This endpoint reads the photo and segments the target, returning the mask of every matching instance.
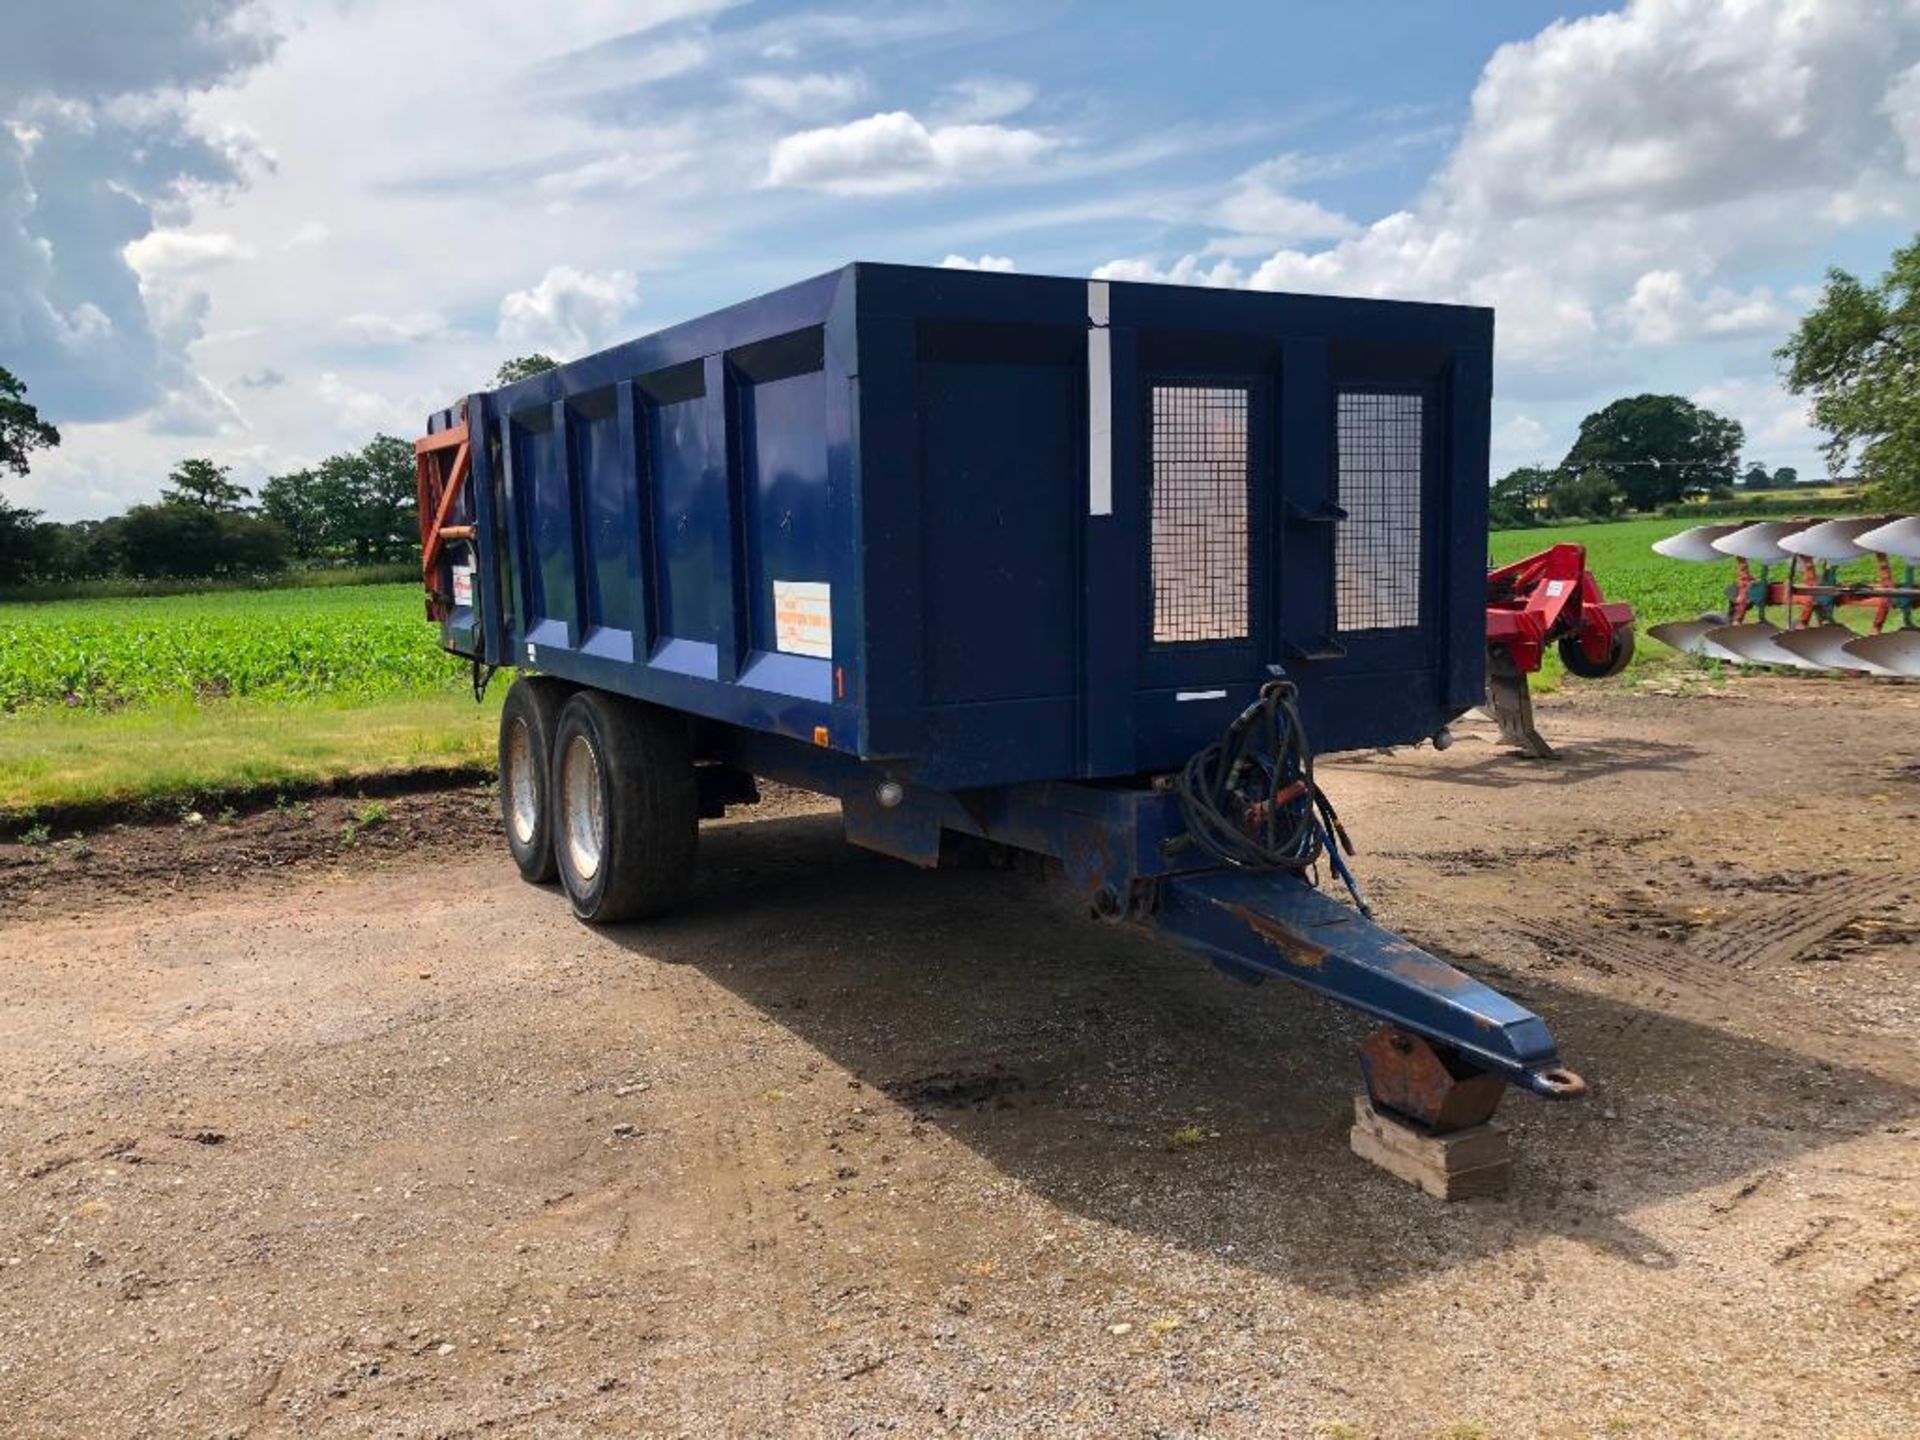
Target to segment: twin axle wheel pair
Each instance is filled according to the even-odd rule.
[[[503,706],[499,744],[500,796],[509,848],[524,879],[537,884],[559,879],[577,915],[594,924],[660,915],[683,899],[691,885],[698,829],[698,799],[694,765],[685,722],[679,715],[627,698],[535,677],[522,677],[513,683]]]

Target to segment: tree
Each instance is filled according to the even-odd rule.
[[[1797,469],[1793,467],[1780,467],[1773,472],[1772,481],[1773,488],[1780,489],[1790,489],[1800,483]]]
[[[524,356],[511,358],[500,365],[494,377],[494,387],[502,387],[558,367],[559,361],[543,353],[535,352]]]
[[[1546,496],[1546,508],[1551,515],[1563,518],[1606,518],[1618,512],[1623,492],[1613,477],[1603,470],[1589,469],[1578,473],[1559,472]]]
[[[322,495],[318,476],[310,468],[268,478],[259,492],[261,514],[279,525],[288,536],[294,555],[303,560],[316,560],[329,554],[330,536],[329,517]]]
[[[288,548],[286,533],[271,519],[232,512],[218,512],[196,504],[168,501],[160,504],[135,506],[122,518],[120,540],[126,573],[143,578],[202,578],[267,572],[285,567]]]
[[[1693,493],[1704,493],[1733,484],[1745,431],[1739,424],[1680,397],[1648,394],[1617,400],[1586,418],[1560,470],[1577,474],[1594,468],[1606,472],[1624,494],[1629,509],[1650,510]]]
[[[212,513],[241,513],[252,491],[229,480],[230,469],[203,458],[190,458],[180,462],[169,475],[170,486],[161,492],[164,504],[197,508]]]
[[[122,518],[124,563],[129,574],[141,578],[177,578],[211,576],[219,561],[219,519],[214,511],[191,503],[167,503],[134,506]]]
[[[326,516],[326,534],[331,551],[361,564],[387,562],[403,558],[418,547],[418,526],[414,455],[411,445],[393,436],[379,435],[360,451],[331,456],[317,467],[316,496]]]
[[[43,578],[49,546],[49,533],[59,528],[42,522],[40,512],[11,505],[0,496],[0,584],[15,584]]]
[[[1489,503],[1489,523],[1491,528],[1510,528],[1529,525],[1539,518],[1545,499],[1555,480],[1555,471],[1540,467],[1522,467],[1508,473],[1492,486]]]
[[[45,567],[36,578],[47,580],[68,581],[102,578],[116,573],[121,569],[120,537],[122,522],[119,516],[103,520],[83,520],[47,526],[50,535]]]
[[[1768,490],[1776,487],[1775,475],[1759,462],[1751,462],[1739,481],[1741,488],[1748,490]]]
[[[413,553],[419,544],[413,447],[394,436],[379,435],[361,450],[330,456],[315,467],[270,478],[261,489],[261,510],[285,530],[297,555],[303,559],[346,559],[360,564],[396,561]]]
[[[28,472],[28,455],[33,449],[57,447],[61,439],[57,428],[41,419],[36,409],[26,398],[26,385],[4,367],[0,365],[0,467],[10,468],[16,475],[25,476]]]
[[[1792,393],[1813,397],[1812,419],[1831,436],[1825,448],[1831,474],[1844,474],[1852,460],[1874,501],[1895,509],[1920,508],[1920,338],[1920,237],[1893,252],[1889,269],[1870,287],[1845,270],[1831,269],[1820,302],[1802,318],[1795,335],[1775,353],[1785,366],[1785,381]]]

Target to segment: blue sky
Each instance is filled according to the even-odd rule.
[[[814,5],[688,0],[579,0],[564,7],[472,0],[453,11],[425,0],[175,0],[130,8],[104,0],[0,0],[11,49],[0,57],[0,361],[23,377],[67,442],[4,492],[59,519],[107,513],[154,494],[178,457],[207,453],[250,483],[386,431],[410,436],[427,410],[484,381],[502,357],[537,347],[574,355],[855,258],[1474,302],[1499,311],[1494,469],[1560,456],[1584,412],[1624,392],[1682,392],[1741,419],[1753,459],[1824,470],[1800,403],[1779,390],[1771,357],[1832,263],[1874,272],[1920,216],[1920,6],[1912,0],[1638,0],[1615,6],[1389,1],[1196,5],[932,0]]]

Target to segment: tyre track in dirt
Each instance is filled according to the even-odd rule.
[[[1920,894],[1920,877],[1893,874],[1844,876],[1815,883],[1803,893],[1757,904],[1734,922],[1670,941],[1640,933],[1623,933],[1596,917],[1581,925],[1508,911],[1505,925],[1549,959],[1566,958],[1615,980],[1611,990],[1638,1008],[1615,1025],[1616,1033],[1645,1035],[1671,1013],[1705,1016],[1740,1014],[1798,1034],[1819,1035],[1829,1045],[1856,1040],[1864,1033],[1855,1019],[1824,1004],[1814,1011],[1805,996],[1781,994],[1772,973],[1867,916]],[[1920,1079],[1920,1066],[1908,1066],[1905,1072]]]

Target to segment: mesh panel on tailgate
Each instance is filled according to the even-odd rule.
[[[1337,408],[1337,498],[1348,517],[1337,526],[1335,581],[1337,628],[1344,632],[1414,627],[1420,624],[1421,558],[1422,396],[1410,393],[1341,391]]]
[[[1153,592],[1153,641],[1160,644],[1241,639],[1248,635],[1249,475],[1248,427],[1249,393],[1245,387],[1163,384],[1152,388],[1151,568]]]

